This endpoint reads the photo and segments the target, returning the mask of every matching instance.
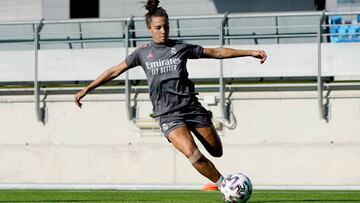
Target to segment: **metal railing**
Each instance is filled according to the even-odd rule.
[[[317,81],[318,103],[321,118],[326,119],[326,110],[323,101],[323,91],[321,55],[322,55],[321,44],[329,42],[328,37],[334,35],[327,30],[331,27],[328,20],[329,16],[340,15],[348,16],[359,15],[360,12],[294,12],[233,14],[198,16],[178,16],[169,18],[171,32],[170,33],[170,38],[185,40],[210,40],[213,45],[217,45],[221,47],[225,44],[232,44],[232,40],[250,40],[253,44],[257,44],[259,40],[267,39],[274,43],[281,43],[281,39],[287,39],[291,38],[300,39],[314,39],[313,43],[317,43],[318,63]],[[44,117],[40,105],[40,95],[41,89],[39,85],[38,74],[38,51],[43,44],[55,44],[73,43],[82,45],[79,48],[84,48],[84,43],[96,43],[121,42],[126,50],[124,58],[129,54],[129,47],[133,47],[140,43],[151,40],[150,35],[142,33],[146,32],[144,18],[140,17],[131,17],[127,18],[105,19],[51,20],[45,20],[21,22],[0,22],[0,26],[31,26],[33,29],[33,39],[28,39],[31,33],[19,33],[15,39],[7,39],[10,33],[0,32],[0,46],[3,44],[12,44],[33,43],[34,55],[34,97],[36,112],[36,116],[39,121]],[[108,34],[114,32],[101,30],[93,31],[86,31],[83,26],[88,23],[95,23],[99,25],[106,23],[118,23],[122,26],[120,30],[125,31],[122,35],[117,37],[101,36],[101,34]],[[227,117],[225,109],[225,94],[226,86],[223,75],[223,63],[221,59],[219,62],[219,95],[223,118]],[[60,25],[77,24],[78,29],[71,32],[53,32],[47,33],[43,32],[43,28],[49,25]],[[129,73],[126,73],[125,85],[126,103],[129,119],[135,119],[132,113],[131,100],[131,95],[132,89],[129,80]],[[266,19],[259,25],[250,25],[232,26],[228,23],[235,23],[249,19]],[[54,35],[62,34],[65,36],[71,34],[78,34],[77,38],[41,37],[47,34]],[[302,19],[310,18],[311,23],[295,24],[297,18]],[[205,26],[191,27],[191,23],[186,24],[187,21],[198,22],[203,22]],[[83,36],[90,33],[97,33],[101,37],[86,37]],[[134,25],[143,23],[139,29]],[[273,25],[265,24],[270,19]],[[284,20],[290,20],[290,22],[283,23]],[[26,36],[23,40],[20,36]],[[218,23],[209,23],[209,21],[214,22]],[[360,33],[349,33],[352,34],[360,34]]]

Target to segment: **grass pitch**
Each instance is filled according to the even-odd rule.
[[[223,201],[219,192],[183,191],[130,191],[108,190],[0,190],[0,202],[6,202],[10,203],[14,202],[37,203],[41,202],[48,203],[82,203],[86,202],[93,203],[109,203],[113,202],[138,203],[144,202],[149,203],[218,203]],[[360,203],[360,191],[313,191],[275,190],[255,190],[249,202],[252,203],[285,203],[289,202],[296,203],[296,202],[301,203],[307,202],[316,203]]]

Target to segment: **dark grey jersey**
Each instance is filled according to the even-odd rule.
[[[153,111],[155,117],[185,106],[196,100],[194,84],[189,80],[186,65],[188,59],[196,59],[201,57],[203,50],[203,46],[188,44],[180,41],[170,40],[165,44],[159,44],[152,42],[149,44],[138,48],[124,60],[129,68],[141,65],[144,70],[147,77],[149,88],[150,98],[153,105]]]

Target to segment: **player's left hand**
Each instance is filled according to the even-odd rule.
[[[262,64],[266,61],[267,57],[267,53],[266,55],[265,51],[261,50],[256,50],[258,51],[253,51],[252,56],[256,58],[260,59],[260,63]]]

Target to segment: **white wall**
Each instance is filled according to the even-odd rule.
[[[266,12],[273,11],[271,12],[282,11],[308,11],[315,10],[313,0],[273,0],[270,4],[268,0],[244,0],[240,1],[236,0],[229,0],[225,1],[221,0],[195,0],[197,1],[189,0],[170,0],[168,1],[161,1],[160,6],[167,10],[168,14],[172,16],[189,15],[206,15],[219,14],[227,12],[233,13],[248,12]],[[133,15],[136,16],[144,16],[146,10],[142,1],[124,0],[100,0],[100,18],[129,17]],[[47,19],[69,19],[69,0],[42,0],[42,16]]]
[[[317,44],[268,44],[266,45],[252,45],[230,46],[234,48],[245,49],[262,49],[266,51],[269,57],[266,63],[262,65],[258,63],[257,59],[251,58],[230,59],[224,60],[224,76],[229,78],[234,77],[280,77],[306,76],[317,76]],[[43,81],[63,81],[92,80],[107,68],[119,63],[124,60],[125,54],[125,48],[104,48],[100,49],[85,49],[63,50],[59,49],[39,51],[39,79]],[[360,59],[356,56],[360,51],[360,43],[339,43],[335,44],[325,43],[322,46],[322,74],[325,76],[333,76],[345,78],[360,76],[360,69],[359,71]],[[0,82],[29,81],[33,81],[34,73],[34,51],[0,51],[0,70],[2,73],[0,76]],[[217,78],[219,74],[219,60],[201,59],[199,60],[189,60],[188,65],[190,77],[195,78]],[[140,66],[131,70],[130,77],[134,79],[145,79],[145,74]],[[124,79],[124,74],[118,78]],[[19,58],[23,60],[16,60]]]
[[[4,21],[23,20],[34,20],[41,19],[42,15],[41,10],[41,0],[1,0],[0,3],[0,21]]]
[[[48,19],[54,20],[55,19],[69,19],[70,17],[70,1],[68,0],[42,0],[42,14],[43,18]]]
[[[80,110],[72,103],[73,95],[50,95],[46,98],[47,118],[45,125],[36,121],[34,100],[33,96],[6,96],[0,94],[0,163],[0,183],[71,183],[156,184],[202,184],[208,181],[196,173],[185,158],[177,153],[166,140],[155,130],[152,136],[139,130],[133,123],[127,120],[124,94],[96,95],[89,95],[85,98],[84,107]],[[360,90],[354,91],[331,91],[330,108],[331,120],[327,123],[319,118],[317,98],[316,92],[237,92],[232,95],[234,110],[238,123],[237,128],[232,131],[225,129],[221,131],[224,148],[224,155],[221,159],[211,158],[224,174],[239,172],[244,172],[251,177],[255,185],[360,185],[360,147]],[[238,46],[234,48],[264,49],[269,55],[268,61],[261,66],[256,60],[248,58],[225,60],[225,75],[243,77],[241,76],[316,74],[316,46],[312,44],[280,44],[256,46]],[[124,49],[84,49],[82,50],[40,50],[39,58],[40,79],[59,80],[69,79],[92,80],[106,68],[121,61],[124,56]],[[324,74],[334,73],[339,76],[348,76],[359,75],[359,44],[353,43],[342,44],[323,44],[323,62]],[[33,80],[33,51],[1,51],[0,56],[1,81]],[[217,77],[218,60],[193,60],[188,62],[191,77],[204,77],[205,72],[212,77]],[[139,104],[140,116],[148,118],[151,107],[147,94],[141,94]],[[141,77],[142,69],[138,68],[131,73],[132,77]],[[211,107],[215,117],[219,116],[219,106]],[[201,98],[206,94],[202,93]]]
[[[83,183],[106,184],[203,184],[209,182],[194,170],[186,159],[172,148],[171,144],[156,131],[153,136],[145,136],[131,122],[127,121],[123,94],[114,94],[110,95],[89,95],[84,98],[84,106],[79,110],[72,101],[73,95],[49,95],[46,100],[48,118],[45,126],[35,120],[33,96],[0,96],[0,161],[2,166],[0,170],[0,183]],[[236,129],[219,131],[224,145],[224,156],[220,158],[211,158],[223,174],[242,172],[249,175],[255,186],[268,185],[324,185],[328,186],[347,185],[360,185],[360,147],[360,90],[355,91],[332,91],[330,95],[331,118],[328,123],[319,118],[316,96],[316,92],[239,92],[231,95],[238,124]],[[139,106],[144,115],[151,111],[149,101],[140,101]],[[219,106],[211,107],[215,117],[219,117]],[[145,94],[138,97],[144,99],[149,97]],[[203,97],[206,93],[201,93],[199,97]]]
[[[315,9],[313,0],[272,0],[271,2],[267,0],[225,0],[227,1],[219,0],[195,0],[197,1],[189,0],[166,0],[160,1],[160,6],[166,10],[170,16],[189,15],[205,15],[220,14],[228,12],[232,13],[249,12],[262,12],[291,11],[311,11]],[[132,15],[137,16],[143,16],[147,11],[143,8],[144,4],[140,1],[118,0],[100,0],[100,15],[102,18],[111,17],[128,17]]]
[[[360,8],[360,3],[355,1],[353,2],[343,4],[339,4],[338,0],[327,0],[326,3],[326,10],[331,11],[358,11]]]
[[[189,0],[183,0],[179,1],[175,0],[169,1],[161,1],[160,6],[164,7],[171,16],[188,15],[210,15],[228,12],[232,13],[249,12],[263,12],[294,11],[310,11],[315,10],[313,0],[278,0],[269,2],[268,0],[244,0],[240,1],[236,0],[228,0],[225,2],[222,0],[199,0],[195,1]],[[69,19],[69,0],[0,0],[0,21],[23,20],[31,20],[43,18],[48,19]],[[141,1],[125,0],[100,0],[100,18],[124,17],[128,17],[132,15],[137,16],[143,16],[146,12]],[[357,4],[338,5],[337,0],[326,0],[326,9],[330,11],[352,11],[359,10],[360,6]]]

